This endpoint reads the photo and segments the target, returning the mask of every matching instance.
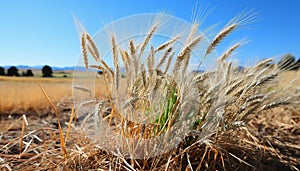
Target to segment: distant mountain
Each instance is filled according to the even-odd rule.
[[[244,71],[245,67],[241,66],[238,66],[238,71],[240,72]]]
[[[205,70],[193,70],[194,73],[201,73],[205,72]]]
[[[51,67],[53,71],[66,70],[72,70],[81,71],[85,71],[85,67],[71,66],[62,67],[50,66]],[[31,66],[25,65],[16,65],[18,66],[14,66],[17,67],[19,69],[23,69],[21,70],[28,69],[33,69],[40,70],[42,69],[44,65]],[[6,69],[10,68],[12,66],[2,66]]]
[[[53,71],[64,71],[69,70],[82,71],[86,71],[85,67],[81,66],[83,67],[75,66],[67,66],[63,67],[49,66],[51,67]],[[44,65],[31,66],[25,65],[18,65],[14,67],[18,67],[16,68],[24,70],[27,69],[33,69],[40,70],[42,69]],[[198,73],[202,73],[206,71],[204,70],[193,70],[193,72]],[[243,71],[245,68],[242,66],[238,66],[238,71]],[[125,68],[121,67],[120,69],[121,73],[125,73]],[[10,68],[12,66],[2,66],[6,69]],[[112,67],[111,69],[113,69]],[[93,68],[92,70],[94,70]]]
[[[39,66],[32,67],[27,65],[26,65],[19,65],[14,67],[17,67],[19,69],[36,69],[34,68]],[[7,69],[11,67],[12,66],[7,66],[9,65],[5,66],[2,66],[6,69]]]

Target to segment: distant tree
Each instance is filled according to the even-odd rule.
[[[53,77],[52,73],[53,74],[52,68],[50,66],[46,65],[42,68],[42,71],[43,77]]]
[[[300,57],[295,63],[294,67],[291,69],[295,70],[299,70],[300,68]]]
[[[286,70],[291,70],[295,67],[296,61],[295,62],[295,57],[290,54],[286,54],[288,55],[284,55],[278,63],[278,67],[281,69]]]
[[[7,76],[20,76],[20,73],[19,75],[18,70],[15,66],[11,66],[7,71]]]
[[[5,69],[2,67],[0,67],[0,75],[3,75],[1,76],[5,75]]]
[[[26,72],[24,71],[22,71],[21,76],[26,76]]]
[[[34,75],[31,69],[28,69],[26,72],[26,76],[31,77],[35,76]]]
[[[100,70],[96,72],[100,75],[104,74],[103,73],[103,72],[104,71]]]

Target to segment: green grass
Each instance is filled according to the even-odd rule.
[[[170,117],[175,116],[171,114],[174,114],[174,109],[176,102],[178,99],[177,89],[175,88],[174,87],[168,98],[167,99],[166,103],[164,104],[163,113],[156,118],[154,122],[154,124],[158,125],[158,126],[155,133],[157,135],[161,133],[167,132],[166,131],[169,125],[171,119],[175,119]]]

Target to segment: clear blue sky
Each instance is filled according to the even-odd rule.
[[[80,53],[80,44],[75,25],[73,21],[73,15],[77,16],[92,35],[96,33],[105,23],[107,24],[117,19],[131,15],[142,13],[156,12],[163,10],[171,12],[171,14],[191,22],[191,17],[192,11],[196,4],[197,0],[183,0],[179,1],[169,0],[118,0],[78,0],[74,1],[68,0],[0,0],[0,66],[9,65],[29,65],[31,66],[48,64],[54,66],[71,66],[75,65]],[[224,23],[246,8],[252,8],[260,12],[259,17],[260,21],[254,24],[255,29],[243,29],[231,36],[226,42],[236,41],[244,38],[248,38],[252,41],[237,52],[246,60],[260,58],[264,58],[287,53],[291,53],[297,57],[300,57],[300,0],[198,0],[198,4],[200,3],[209,4],[214,10],[208,18],[206,22],[207,26],[216,23]]]

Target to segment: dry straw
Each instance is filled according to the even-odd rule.
[[[91,119],[95,125],[100,126],[100,119],[112,130],[111,134],[97,142],[92,142],[93,138],[85,135],[91,132],[98,133],[94,126],[84,130],[74,126],[74,133],[70,132],[72,121],[75,116],[73,108],[71,117],[67,119],[68,126],[66,138],[64,139],[64,129],[60,122],[61,118],[52,102],[41,86],[41,88],[56,115],[59,139],[49,127],[47,135],[53,143],[49,143],[49,140],[43,139],[44,152],[40,152],[41,148],[33,145],[34,142],[22,143],[29,134],[25,134],[29,127],[22,118],[16,121],[15,126],[17,122],[22,121],[21,129],[21,137],[0,147],[1,153],[6,149],[12,149],[17,143],[23,157],[27,156],[26,149],[38,154],[26,162],[13,167],[13,163],[5,166],[2,161],[12,161],[12,157],[5,154],[0,155],[0,168],[8,168],[19,169],[24,167],[38,169],[40,167],[30,164],[40,160],[43,169],[78,170],[84,169],[117,170],[250,170],[298,169],[300,165],[299,156],[295,156],[299,151],[299,111],[295,104],[299,102],[299,92],[288,85],[281,89],[275,84],[280,80],[280,76],[287,72],[268,59],[262,61],[241,71],[229,59],[233,52],[242,45],[243,41],[236,43],[219,57],[215,71],[191,75],[187,70],[192,53],[203,40],[203,35],[196,35],[199,24],[195,24],[179,54],[175,54],[174,44],[180,39],[180,35],[172,38],[158,47],[152,47],[151,40],[161,25],[157,22],[152,25],[144,39],[139,46],[133,40],[129,40],[129,49],[120,49],[114,36],[111,37],[112,53],[114,69],[110,69],[106,62],[101,59],[95,43],[87,33],[82,33],[81,38],[82,55],[84,60],[85,67],[104,70],[104,74],[113,81],[104,81],[107,87],[112,85],[117,93],[123,87],[128,87],[125,91],[129,97],[121,108],[115,105],[112,92],[107,88],[108,100],[99,102],[96,108],[85,118],[83,123],[89,125]],[[135,159],[137,146],[141,144],[143,139],[152,138],[165,131],[169,134],[175,125],[186,126],[183,121],[186,116],[181,116],[178,111],[188,103],[189,98],[195,97],[195,93],[198,99],[190,102],[199,104],[199,109],[193,119],[192,131],[186,134],[184,138],[176,148],[159,155],[141,159]],[[231,33],[239,27],[251,23],[254,18],[253,13],[246,12],[230,21],[214,38],[204,51],[203,60]],[[166,92],[167,101],[158,101],[163,105],[168,102],[170,109],[157,112],[157,122],[146,123],[142,124],[128,119],[130,115],[137,118],[144,114],[148,117],[153,111],[151,104],[158,106],[153,96],[160,91]],[[122,82],[120,67],[123,61],[127,81]],[[89,65],[88,52],[100,65]],[[140,58],[145,55],[147,47],[150,47],[150,52],[147,56],[147,60],[144,64]],[[140,111],[136,113],[123,112],[130,107]],[[191,77],[193,88],[189,87],[186,81],[187,76]],[[166,147],[162,144],[150,144],[155,149]],[[112,148],[108,148],[101,143],[112,137],[106,145],[111,144]],[[60,142],[61,151],[57,152],[55,142]],[[166,139],[172,139],[172,135],[167,134]],[[7,135],[9,128],[4,131],[2,135]],[[168,85],[169,90],[165,90],[163,85]],[[161,56],[157,56],[158,52],[163,51]],[[168,114],[165,119],[161,113]],[[121,133],[122,138],[115,138]],[[59,157],[59,152],[66,158]],[[180,126],[177,132],[183,131]],[[122,58],[119,62],[119,52]],[[41,135],[36,135],[38,140]],[[25,145],[25,150],[21,151]],[[177,97],[173,99],[169,97]],[[177,122],[179,118],[181,122]]]

